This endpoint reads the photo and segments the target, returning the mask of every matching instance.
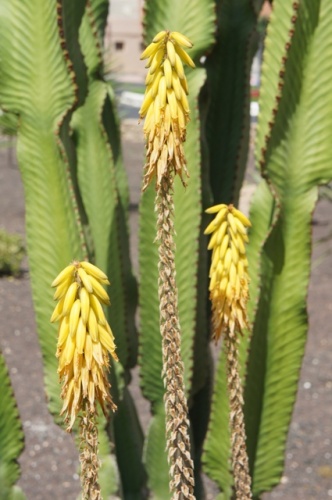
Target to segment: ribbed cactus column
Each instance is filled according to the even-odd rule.
[[[158,289],[160,302],[160,329],[162,337],[163,373],[165,388],[166,431],[168,458],[170,470],[170,489],[173,499],[194,499],[194,485],[193,464],[190,452],[188,409],[184,385],[184,367],[181,355],[181,339],[178,312],[178,294],[176,282],[173,213],[174,215],[173,188],[174,175],[178,174],[184,184],[184,176],[188,175],[182,144],[185,140],[187,123],[189,119],[189,109],[187,97],[188,89],[182,62],[194,67],[194,63],[181,46],[190,48],[192,44],[185,36],[176,32],[162,31],[156,35],[153,41],[142,54],[142,58],[149,58],[148,63],[149,70],[146,80],[147,87],[140,113],[141,118],[146,117],[144,127],[147,146],[147,161],[145,167],[144,190],[156,175],[156,196],[155,209],[157,213],[157,240],[159,244],[159,285]]]
[[[227,380],[230,408],[230,425],[231,435],[232,465],[236,498],[240,500],[246,500],[252,498],[248,459],[246,448],[246,438],[243,409],[243,389],[239,373],[237,339],[237,333],[243,333],[244,329],[249,327],[247,316],[247,303],[249,296],[248,287],[249,279],[247,270],[248,262],[246,257],[245,244],[248,240],[246,228],[252,224],[242,213],[231,205],[220,204],[210,208],[206,211],[217,215],[205,230],[205,234],[212,234],[208,248],[213,250],[210,273],[210,297],[212,304],[212,319],[213,337],[216,343],[222,334],[224,338],[224,347],[226,352],[227,368]]]

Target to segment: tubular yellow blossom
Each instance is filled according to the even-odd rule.
[[[79,411],[88,409],[91,415],[96,413],[96,402],[99,402],[106,416],[108,405],[114,412],[116,407],[110,396],[107,375],[109,364],[108,352],[117,362],[113,333],[107,322],[100,302],[109,305],[109,298],[103,286],[109,283],[106,275],[91,263],[74,261],[71,265],[66,267],[53,282],[52,286],[57,287],[54,298],[60,300],[52,315],[51,321],[59,321],[58,340],[56,356],[59,360],[58,369],[59,377],[63,384],[61,397],[64,401],[61,414],[65,414],[65,420],[68,424],[67,430],[71,431]]]
[[[144,100],[139,112],[140,118],[145,118],[144,131],[146,140],[147,156],[143,186],[144,191],[156,174],[157,180],[157,187],[160,187],[162,176],[167,176],[172,172],[179,175],[185,186],[184,177],[189,176],[187,169],[183,147],[186,137],[186,125],[189,120],[189,107],[187,98],[188,86],[183,67],[183,63],[193,68],[195,64],[182,47],[191,48],[192,44],[188,38],[178,32],[162,31],[154,37],[153,42],[142,52],[141,59],[148,59],[147,65],[149,69],[146,79],[146,90]]]
[[[245,253],[245,244],[248,240],[246,232],[251,223],[242,213],[231,205],[220,204],[206,210],[207,213],[215,214],[215,217],[205,230],[205,234],[212,234],[208,248],[213,251],[210,270],[210,297],[212,304],[213,315],[212,319],[213,327],[213,337],[217,342],[223,332],[228,332],[232,337],[236,331],[242,333],[248,326],[248,320],[246,307],[249,296],[248,283],[249,285],[248,264]]]

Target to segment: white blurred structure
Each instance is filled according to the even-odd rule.
[[[111,69],[114,73],[113,77],[122,81],[139,82],[143,82],[145,75],[145,63],[140,60],[140,55],[143,49],[142,42],[142,34],[143,0],[111,0],[110,5],[110,11],[106,33],[106,58],[110,63]]]

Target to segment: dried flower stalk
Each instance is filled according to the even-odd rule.
[[[170,489],[173,495],[172,499],[193,499],[194,480],[193,473],[193,464],[190,453],[190,446],[188,410],[183,378],[184,368],[181,356],[181,345],[180,326],[178,316],[178,303],[175,264],[175,251],[173,217],[174,205],[173,207],[172,187],[173,179],[164,177],[157,192],[156,206],[158,211],[157,230],[157,239],[159,243],[159,285],[158,289],[160,304],[160,327],[162,338],[163,366],[163,374],[165,386],[166,435],[167,439],[168,460],[170,467]]]
[[[243,389],[239,373],[237,341],[237,333],[242,334],[249,325],[247,314],[247,303],[249,296],[248,283],[249,285],[248,264],[245,252],[245,244],[248,240],[247,229],[252,223],[238,210],[231,205],[220,204],[210,208],[206,211],[217,215],[205,230],[205,234],[212,234],[208,248],[213,250],[210,271],[210,297],[212,304],[212,321],[213,337],[217,343],[221,335],[224,334],[224,347],[226,351],[228,389],[230,406],[230,418],[232,461],[232,465],[236,498],[240,500],[252,499],[248,459],[246,448],[246,437],[243,410]]]
[[[231,447],[232,445],[232,465],[236,498],[240,500],[244,500],[252,498],[251,489],[251,480],[249,472],[249,466],[246,448],[246,437],[243,410],[243,390],[241,380],[239,374],[237,341],[236,337],[229,334],[225,336],[224,344],[227,355],[227,375],[230,409]]]
[[[83,412],[80,423],[80,441],[81,439],[80,448],[81,477],[82,489],[82,500],[102,500],[101,492],[98,477],[99,479],[99,474],[100,462],[98,458],[98,429],[95,420],[95,415],[88,410]]]
[[[193,464],[190,453],[188,409],[184,385],[184,367],[181,355],[181,338],[178,311],[178,294],[176,282],[175,262],[173,185],[174,177],[177,173],[185,185],[184,176],[188,176],[183,146],[186,136],[186,125],[189,120],[188,86],[183,67],[183,62],[194,68],[194,63],[182,47],[191,48],[192,44],[188,38],[177,32],[162,31],[156,35],[152,43],[144,50],[141,59],[148,58],[149,71],[146,78],[146,87],[145,97],[140,112],[140,117],[145,118],[144,129],[147,151],[143,189],[144,191],[155,176],[157,192],[155,206],[157,214],[157,240],[159,244],[159,271],[160,329],[162,337],[163,372],[165,388],[166,437],[170,475],[170,489],[173,500],[194,499],[194,485]]]

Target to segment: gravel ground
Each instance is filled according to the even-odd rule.
[[[313,236],[314,241],[313,268],[309,291],[310,328],[297,399],[288,438],[285,469],[281,484],[272,492],[264,495],[264,500],[281,498],[287,500],[326,500],[332,496],[332,338],[330,331],[332,304],[331,284],[332,272],[332,239],[318,245],[317,241],[331,231],[331,203],[321,200],[314,215]],[[41,357],[38,345],[32,306],[28,266],[25,259],[22,275],[19,279],[4,277],[0,279],[0,313],[1,317],[0,344],[8,365],[25,433],[25,449],[20,458],[22,472],[19,483],[29,500],[55,500],[60,499],[75,500],[79,494],[78,461],[72,438],[55,425],[47,409],[43,386]],[[0,149],[0,226],[11,232],[15,232],[24,236],[24,211],[23,190],[14,155],[8,150]],[[137,127],[130,122],[124,128],[124,157],[130,181],[131,199],[130,222],[132,234],[132,255],[135,269],[137,270],[137,207],[140,190],[140,176],[143,154],[142,144],[137,135]],[[148,417],[148,406],[140,395],[135,371],[132,390],[139,409],[142,422],[145,427]],[[216,498],[215,489],[209,484],[207,499]],[[253,191],[250,185],[245,193]],[[329,252],[325,257],[321,257],[325,252]]]

